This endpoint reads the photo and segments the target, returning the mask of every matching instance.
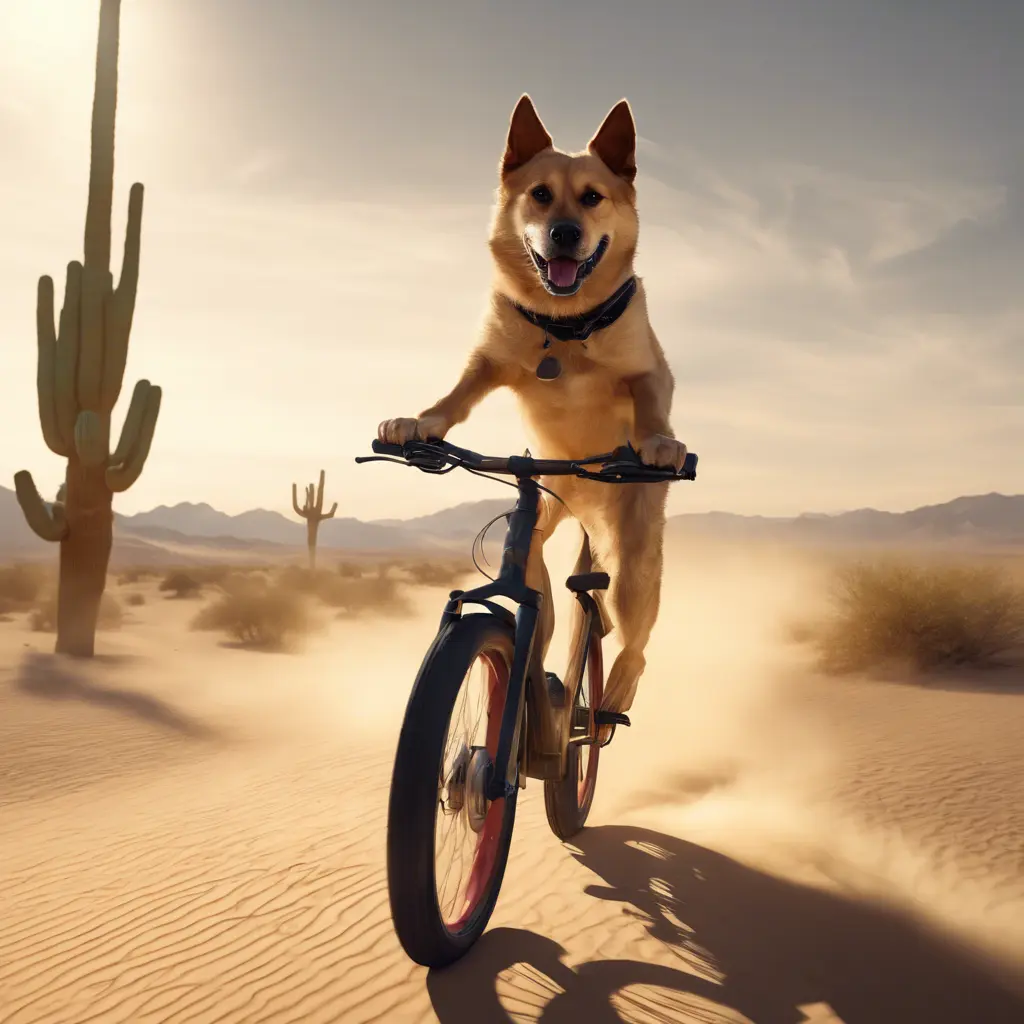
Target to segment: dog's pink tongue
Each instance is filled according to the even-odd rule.
[[[557,287],[567,287],[572,285],[575,281],[578,263],[574,260],[565,258],[557,258],[549,261],[547,267],[549,281]]]

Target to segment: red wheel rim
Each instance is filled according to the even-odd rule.
[[[440,917],[448,931],[456,933],[464,929],[486,900],[491,889],[500,851],[506,806],[504,798],[491,802],[487,809],[482,828],[475,836],[475,846],[464,894],[460,900],[456,893],[456,901],[448,915],[440,904],[442,895],[438,894]],[[505,655],[497,650],[481,652],[475,664],[482,662],[486,672],[486,724],[484,745],[492,760],[496,756],[501,720],[508,688],[509,668]]]
[[[600,708],[603,695],[603,665],[602,646],[599,638],[591,637],[587,663],[587,674],[590,715],[589,731],[591,735],[596,735],[597,729],[593,719],[594,711]],[[577,788],[577,805],[581,808],[585,807],[593,797],[598,769],[599,749],[596,745],[589,745],[579,749],[579,774]],[[582,764],[585,750],[586,764]]]

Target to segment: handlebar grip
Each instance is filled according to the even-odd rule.
[[[696,478],[696,472],[698,460],[697,454],[693,452],[688,452],[685,458],[683,466],[679,475],[685,479],[692,480]]]
[[[399,444],[395,444],[382,441],[378,439],[374,439],[371,445],[372,451],[376,454],[397,456],[402,457],[404,454],[403,446]]]

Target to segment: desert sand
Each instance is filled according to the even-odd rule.
[[[384,866],[384,829],[391,756],[412,678],[435,627],[443,593],[424,589],[423,613],[410,620],[339,622],[294,654],[247,653],[185,628],[196,603],[161,599],[152,585],[122,631],[101,634],[95,665],[58,662],[48,652],[53,641],[16,620],[0,625],[0,1016],[4,1024],[114,1022],[670,1022],[1021,1023],[1024,1002],[1024,693],[1005,679],[950,679],[932,687],[816,677],[803,652],[786,641],[786,625],[815,595],[816,566],[782,553],[681,549],[670,551],[664,605],[632,719],[604,756],[590,828],[565,847],[546,828],[540,784],[531,782],[523,795],[505,884],[489,930],[474,951],[455,967],[432,975],[405,959],[390,928]],[[571,563],[571,536],[554,553],[556,572]]]

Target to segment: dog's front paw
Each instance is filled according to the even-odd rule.
[[[400,418],[385,420],[378,426],[378,439],[391,444],[404,444],[412,440],[443,439],[449,427],[442,418],[437,416],[426,416],[418,418]]]
[[[687,453],[685,444],[664,435],[656,434],[644,441],[638,448],[638,454],[642,462],[650,466],[674,469],[677,473],[682,470]]]

